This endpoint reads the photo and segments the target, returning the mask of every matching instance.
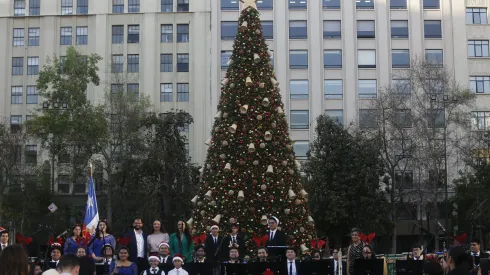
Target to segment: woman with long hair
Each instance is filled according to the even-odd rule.
[[[26,251],[22,245],[14,245],[5,247],[0,253],[0,275],[29,275],[29,266],[28,257]]]
[[[376,259],[376,255],[375,254],[372,246],[368,244],[366,244],[365,246],[364,244],[362,255],[363,255],[363,259]]]
[[[184,221],[178,221],[178,228],[177,232],[171,235],[169,241],[170,250],[172,254],[172,258],[176,254],[183,255],[184,259],[183,259],[185,263],[192,263],[192,252],[194,249],[194,245],[190,234],[186,224]]]
[[[78,250],[78,248],[86,246],[86,242],[82,233],[82,228],[79,224],[75,224],[72,229],[71,236],[65,240],[64,247],[64,254],[71,254],[76,255]]]
[[[138,271],[136,263],[129,261],[129,254],[130,252],[128,248],[123,246],[119,249],[118,258],[120,258],[116,261],[113,261],[109,267],[109,274],[112,275],[137,275]]]
[[[104,259],[102,253],[102,248],[105,244],[109,244],[113,247],[116,247],[116,241],[114,237],[111,233],[111,231],[106,221],[99,221],[96,228],[95,234],[91,238],[90,242],[88,244],[89,255],[96,261],[99,262]]]
[[[347,256],[347,275],[354,275],[354,263],[356,259],[361,259],[363,255],[363,251],[364,245],[360,238],[360,236],[361,230],[356,228],[355,228],[351,230],[351,236],[352,244],[349,246]]]
[[[162,242],[164,243],[168,243],[169,241],[169,236],[165,229],[160,220],[155,220],[153,223],[153,231],[147,238],[148,248],[150,255],[158,255],[159,251],[159,246]]]

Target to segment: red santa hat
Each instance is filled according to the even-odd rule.
[[[161,246],[167,246],[165,247],[170,248],[168,243],[164,242],[162,242],[159,244],[159,248],[163,247]]]
[[[181,254],[177,254],[175,255],[174,256],[172,262],[179,261],[183,262],[183,256]]]
[[[160,259],[156,256],[151,256],[147,259],[149,260],[147,261],[156,260],[160,263]]]

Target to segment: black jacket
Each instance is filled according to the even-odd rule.
[[[229,252],[230,248],[229,247],[232,239],[230,235],[226,235],[223,240],[223,243],[221,249],[221,259],[228,259],[229,257]],[[239,257],[239,258],[243,258],[245,256],[246,250],[245,243],[243,237],[239,234],[237,234],[236,239],[236,244],[238,245]]]
[[[215,244],[212,234],[208,234],[206,238],[204,243],[206,255],[206,259],[210,262],[212,263],[216,263],[217,261],[221,260],[221,252],[220,245],[222,245],[223,241],[223,237],[218,235],[217,240]]]
[[[135,262],[137,258],[137,243],[136,236],[134,230],[130,230],[132,231],[127,232],[125,236],[125,238],[130,238],[130,240],[128,244],[128,247],[130,251],[129,255],[129,259],[131,262]],[[144,257],[146,260],[147,256],[147,235],[144,231],[143,234],[143,241]]]
[[[283,263],[282,264],[282,270],[281,274],[289,275],[289,263],[287,259],[284,259]],[[301,263],[299,260],[295,260],[296,272],[297,275],[303,275],[304,273],[301,267]]]
[[[267,240],[266,246],[268,250],[269,257],[280,257],[284,258],[285,256],[286,249],[284,248],[272,248],[269,246],[283,246],[283,247],[287,245],[286,240],[286,236],[285,232],[278,230],[277,229],[275,233],[273,239],[270,239],[270,231],[266,231],[268,232],[266,233],[269,237],[268,242]]]

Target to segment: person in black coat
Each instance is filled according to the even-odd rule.
[[[489,257],[489,254],[485,253],[486,252],[481,251],[481,243],[479,239],[473,239],[470,244],[471,245],[470,250],[472,258],[473,265],[473,269],[472,273],[475,275],[478,273],[478,269],[480,264],[480,259],[484,257],[484,259]]]
[[[280,247],[286,247],[286,234],[282,231],[277,228],[280,223],[278,218],[274,216],[271,216],[268,221],[269,230],[268,235],[269,237],[266,244],[269,253],[269,257],[273,258],[276,257],[281,257],[285,255],[286,249]]]
[[[2,227],[0,227],[0,252],[5,248],[8,246],[9,236],[9,232],[5,229]]]
[[[220,247],[223,243],[223,237],[219,236],[219,228],[216,224],[211,227],[211,234],[207,235],[207,236],[204,243],[206,255],[206,258],[209,262],[214,264],[221,260],[220,249],[221,251]]]
[[[244,239],[238,232],[239,232],[239,225],[235,223],[231,225],[230,233],[224,237],[222,246],[221,247],[221,259],[225,259],[229,257],[229,252],[231,247],[234,247],[238,249],[239,255],[245,255],[246,251],[246,249]]]
[[[283,272],[281,272],[281,274],[292,275],[302,275],[303,273],[301,269],[301,266],[300,261],[296,259],[296,252],[293,247],[288,247],[286,250],[286,259],[287,260],[282,263],[283,267]]]
[[[332,256],[332,257],[334,261],[332,267],[332,274],[336,274],[338,270],[338,264],[341,263],[342,263],[342,274],[345,275],[347,274],[346,262],[342,261],[342,259],[339,259],[338,255],[339,249],[333,249]]]
[[[147,237],[146,233],[142,231],[143,223],[141,218],[135,218],[133,224],[134,229],[126,233],[125,238],[129,238],[128,248],[133,253],[130,253],[129,260],[136,263],[138,267],[138,275],[142,272],[147,269],[148,265],[147,254]]]

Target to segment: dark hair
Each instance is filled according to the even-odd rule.
[[[316,254],[317,252],[320,256],[321,259],[322,256],[319,250],[312,250],[311,254],[312,256]]]
[[[478,243],[476,244],[481,245],[481,241],[478,239],[473,239],[472,238],[471,243]]]
[[[160,219],[156,219],[152,222],[155,223],[157,220],[160,224],[160,232],[163,233],[167,233],[167,232],[163,224]],[[155,233],[154,229],[153,228],[153,223],[152,226],[152,232],[151,234]]]
[[[292,251],[296,254],[297,254],[297,253],[294,247],[290,246],[286,248],[286,252],[291,250]]]
[[[436,262],[426,262],[423,267],[423,273],[429,275],[444,275],[444,271],[441,265],[442,264],[440,264]]]
[[[119,260],[119,254],[121,250],[126,250],[129,256],[130,254],[130,250],[127,246],[123,246],[121,247],[120,247],[117,253],[117,257]]]
[[[72,254],[67,254],[62,256],[59,262],[59,268],[62,272],[62,273],[67,270],[70,270],[78,266],[80,266],[80,263],[79,258]]]
[[[96,238],[100,238],[99,235],[100,237],[100,232],[99,227],[100,223],[104,223],[106,226],[106,234],[112,234],[112,232],[110,228],[108,223],[104,220],[100,220],[97,224],[96,228],[95,233]]]
[[[10,233],[6,230],[0,232],[0,236],[4,234],[8,234],[7,235]]]
[[[71,231],[70,236],[72,237],[74,236],[74,232],[73,232],[76,227],[80,227],[81,230],[82,228],[83,227],[79,224],[75,224],[71,229]],[[76,236],[76,237],[81,238],[83,237],[82,230],[79,235],[80,236]]]
[[[412,247],[412,249],[417,249],[415,248],[422,249],[422,246],[419,244],[414,244]]]
[[[79,275],[93,275],[96,269],[94,261],[90,257],[86,256],[84,256],[79,258],[80,266]]]
[[[77,253],[79,249],[83,249],[87,255],[88,252],[86,247],[80,246],[79,248],[78,246]]]
[[[366,248],[370,249],[371,251],[371,258],[369,259],[376,259],[376,255],[372,246],[368,244],[364,245],[363,249]]]
[[[262,249],[266,251],[268,254],[268,250],[265,246],[261,246],[256,250],[258,251]]]
[[[196,251],[202,248],[203,249],[205,249],[204,245],[200,244],[196,246],[195,246],[194,250]]]
[[[456,268],[459,269],[468,271],[470,268],[468,260],[470,256],[466,253],[464,248],[460,246],[451,247],[448,254],[454,262]]]
[[[234,245],[232,245],[229,249],[229,251],[236,250],[238,253],[239,251],[238,246]]]
[[[114,248],[109,244],[104,244],[102,247],[101,255],[102,255],[106,256],[105,252],[105,248],[110,247],[112,251],[113,256],[112,254],[113,257],[114,255]]]
[[[357,232],[358,233],[362,233],[362,230],[358,228],[353,228],[350,233],[352,234],[353,233]]]
[[[13,246],[8,246],[0,252],[0,263],[9,263],[7,264],[0,264],[0,275],[28,275],[28,268],[29,264],[28,261],[28,257],[25,248],[21,245],[11,245]]]
[[[189,232],[188,226],[186,222],[182,220],[177,221],[179,222],[183,222],[184,223],[184,227],[183,234],[187,241],[188,247],[189,248],[191,248],[192,244],[192,240],[191,236]],[[179,243],[179,246],[181,246],[181,238],[177,238]],[[177,227],[176,235],[180,235],[180,232]]]

